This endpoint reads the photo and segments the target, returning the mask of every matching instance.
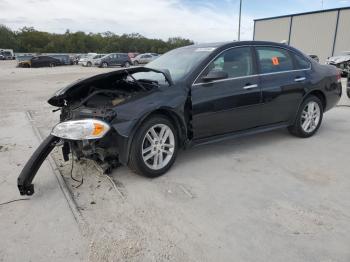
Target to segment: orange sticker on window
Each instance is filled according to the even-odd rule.
[[[272,57],[272,61],[273,65],[279,65],[279,62],[278,57]]]

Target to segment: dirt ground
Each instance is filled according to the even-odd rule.
[[[91,261],[280,261],[350,261],[350,170],[348,162],[350,143],[350,107],[337,107],[325,114],[322,126],[317,135],[308,139],[294,138],[285,130],[276,131],[205,146],[181,152],[173,168],[165,176],[151,180],[136,175],[124,167],[117,168],[109,177],[102,175],[92,162],[75,163],[72,172],[77,179],[84,178],[84,183],[80,186],[70,178],[71,162],[63,162],[58,149],[52,154],[57,166],[68,186],[83,220],[81,233],[88,244],[86,257]],[[78,79],[115,69],[86,68],[75,66],[35,69],[17,69],[12,61],[0,61],[0,108],[3,115],[19,112],[29,112],[35,126],[43,136],[47,135],[54,124],[58,122],[59,114],[51,112],[53,108],[45,102],[58,89]],[[339,104],[350,105],[350,99],[344,96]]]

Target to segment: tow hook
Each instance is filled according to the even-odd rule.
[[[50,135],[44,140],[43,140],[39,147],[35,151],[24,167],[19,176],[17,180],[18,189],[21,195],[27,195],[29,196],[34,194],[34,186],[32,182],[37,172],[44,161],[50,153],[60,140],[60,138]]]

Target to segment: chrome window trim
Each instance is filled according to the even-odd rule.
[[[297,53],[290,49],[278,46],[278,47],[271,45],[243,45],[241,46],[237,46],[228,48],[222,51],[211,60],[210,60],[200,73],[198,75],[193,82],[191,86],[193,87],[196,86],[205,85],[220,82],[228,81],[236,79],[240,79],[244,78],[260,76],[271,75],[284,73],[302,71],[307,71],[312,69],[312,66],[310,61],[306,61],[309,63],[309,68],[304,69],[300,69],[288,70],[276,72],[267,73],[250,75],[232,78],[229,78],[202,83],[195,83],[198,79],[211,63],[223,53],[227,51],[235,48],[246,47],[255,47],[253,48],[260,47],[268,47],[284,49],[285,50],[291,52],[296,55],[298,55]]]
[[[205,85],[219,82],[228,81],[232,80],[245,78],[252,77],[262,76],[269,75],[281,74],[285,73],[301,71],[307,71],[312,69],[310,68],[306,69],[301,69],[291,70],[276,72],[260,74],[256,74],[252,75],[237,77],[233,78],[229,78],[218,80],[211,81],[209,82],[202,83],[198,83],[191,85],[194,86]]]
[[[229,50],[242,47],[251,47],[251,45],[244,45],[240,46],[230,47],[222,51],[218,54],[212,59],[208,62],[206,66],[201,71],[192,83],[192,86],[200,84],[204,84],[202,83],[196,83],[195,85],[195,83],[198,79],[211,63],[223,53]],[[221,80],[217,80],[215,81],[219,81]],[[253,75],[248,75],[251,76]],[[223,80],[225,80],[224,78]],[[212,82],[214,82],[213,80]],[[210,83],[209,81],[208,83]]]

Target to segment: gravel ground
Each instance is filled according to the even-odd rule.
[[[84,177],[84,184],[76,189],[77,183],[70,179],[71,162],[64,163],[58,151],[54,152],[53,156],[69,188],[86,223],[83,232],[89,243],[87,258],[91,261],[321,261],[350,261],[350,180],[348,162],[349,149],[350,107],[337,107],[325,115],[323,124],[317,135],[308,139],[299,139],[289,135],[285,130],[276,131],[205,146],[181,152],[173,168],[163,177],[151,180],[136,175],[124,167],[116,169],[109,177],[102,175],[91,162],[83,162],[74,165],[73,174],[78,179]],[[58,119],[58,113],[51,113],[53,108],[46,103],[47,98],[58,89],[80,78],[115,69],[84,68],[76,66],[36,69],[16,69],[13,62],[0,62],[0,103],[2,113],[21,112],[29,111],[37,128],[45,137]],[[350,100],[344,96],[339,104],[350,105]]]

